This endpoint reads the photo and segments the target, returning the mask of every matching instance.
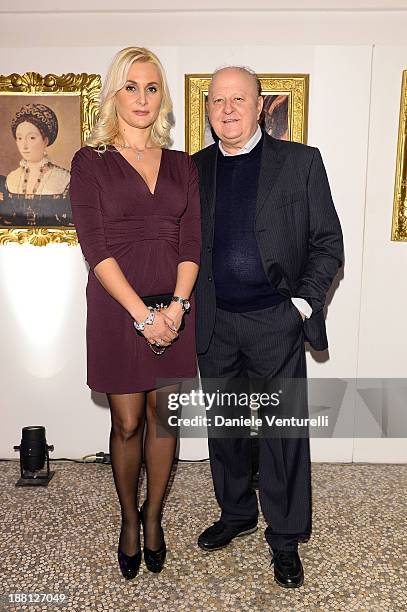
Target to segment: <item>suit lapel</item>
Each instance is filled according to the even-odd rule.
[[[264,138],[259,178],[256,206],[256,217],[257,217],[271,193],[276,183],[284,163],[286,156],[282,151],[278,140],[273,138],[265,133]]]
[[[214,143],[208,152],[208,159],[204,167],[205,169],[204,177],[205,185],[205,194],[207,201],[208,209],[211,217],[213,218],[215,209],[216,193],[216,169],[217,165],[218,145]]]

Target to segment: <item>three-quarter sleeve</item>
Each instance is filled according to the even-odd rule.
[[[84,147],[77,152],[72,161],[70,187],[70,196],[73,220],[83,254],[92,270],[104,259],[111,257],[106,243],[100,199],[100,189],[95,172],[94,165],[95,152],[90,149]]]
[[[178,263],[185,261],[191,261],[199,265],[200,263],[201,239],[201,216],[198,172],[194,161],[188,155],[188,191],[187,206],[181,218],[180,224],[179,245]]]

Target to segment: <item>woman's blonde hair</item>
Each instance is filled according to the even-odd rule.
[[[115,100],[116,93],[125,85],[130,67],[135,62],[150,62],[157,66],[160,74],[163,96],[159,113],[152,127],[151,138],[157,146],[164,147],[170,145],[170,138],[172,103],[163,66],[156,55],[148,49],[141,47],[128,47],[118,52],[114,57],[108,71],[100,96],[100,104],[99,117],[91,132],[85,144],[103,151],[108,144],[112,144],[117,138],[119,132],[119,128]]]

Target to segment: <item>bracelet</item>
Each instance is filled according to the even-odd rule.
[[[133,324],[136,330],[141,332],[144,331],[146,325],[152,325],[155,319],[155,310],[151,307],[149,307],[150,311],[151,311],[144,321],[138,323],[135,319],[133,323]]]

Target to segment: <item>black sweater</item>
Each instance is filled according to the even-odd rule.
[[[267,308],[287,298],[277,291],[268,281],[262,263],[254,231],[257,191],[263,141],[263,137],[256,146],[247,154],[228,156],[218,153],[216,184],[215,232],[214,236],[213,269],[216,291],[217,307],[232,312],[247,312]]]

